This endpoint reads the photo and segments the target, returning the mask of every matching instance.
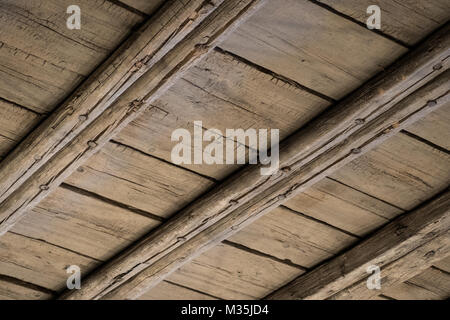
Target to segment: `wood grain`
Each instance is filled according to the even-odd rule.
[[[379,0],[365,0],[361,1],[345,0],[318,0],[316,1],[327,5],[338,11],[355,19],[365,24],[369,15],[365,12],[370,5],[376,5],[380,7],[381,11],[381,31],[410,45],[414,45],[424,37],[448,21],[450,17],[450,6],[449,2],[445,0],[423,1],[417,0],[401,1]]]
[[[259,256],[225,245],[217,245],[216,247],[181,268],[169,278],[169,280],[201,291],[225,299],[259,299],[275,288],[285,283],[297,275],[302,273],[300,270],[263,257]]]
[[[138,300],[217,300],[209,295],[204,294],[176,284],[171,282],[163,281],[157,287],[143,295]]]
[[[227,240],[244,245],[250,248],[296,264],[305,267],[309,268],[330,257],[333,256],[343,249],[355,242],[356,238],[313,220],[290,211],[280,206],[232,236]]]
[[[98,260],[105,261],[158,225],[161,222],[145,216],[105,202],[82,193],[78,193],[66,187],[60,187],[36,207],[18,224],[11,231],[48,242],[94,258]]]
[[[140,11],[149,15],[155,12],[155,10],[166,0],[121,0],[121,2]]]
[[[306,0],[281,0],[270,2],[253,17],[238,29],[221,47],[258,64],[294,80],[303,85],[335,99],[341,98],[388,65],[401,55],[406,52],[405,48],[374,33],[369,30],[330,12]]]
[[[399,214],[403,211],[395,207],[329,178],[325,178],[304,192],[286,202],[284,205],[289,208],[322,221],[358,236],[362,236],[384,224]]]
[[[48,291],[43,291],[35,287],[38,287],[36,286],[24,283],[21,281],[14,278],[12,282],[12,278],[3,276],[0,275],[0,300],[47,300],[52,298],[52,294]]]
[[[355,188],[406,210],[410,209],[447,187],[450,176],[450,155],[433,148],[422,142],[403,134],[399,134],[390,139],[376,149],[354,161],[331,176],[332,178],[351,186]]]

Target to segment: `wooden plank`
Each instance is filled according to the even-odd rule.
[[[411,264],[412,259],[408,259],[405,267],[413,271],[422,263],[417,261],[417,254],[431,261],[441,250],[444,252],[450,249],[448,245],[449,239],[447,233],[450,227],[450,194],[448,190],[428,203],[424,204],[417,209],[395,220],[353,248],[297,279],[281,289],[270,294],[269,299],[325,299],[332,296],[357,282],[361,293],[375,296],[380,293],[375,290],[367,290],[365,279],[369,276],[366,271],[367,267],[375,264],[385,272],[385,268],[390,262],[399,263],[399,258],[409,254],[416,258],[415,263]],[[428,243],[436,254],[427,254],[429,250]]]
[[[0,274],[0,300],[47,300],[52,298],[52,294],[47,290],[42,290],[38,287],[27,283],[23,283],[22,281],[8,277],[2,276]]]
[[[68,141],[64,138],[63,149],[60,142],[52,157],[38,160],[33,163],[43,162],[40,166],[31,170],[25,166],[18,170],[24,170],[27,174],[14,183],[14,188],[7,188],[6,193],[10,196],[1,204],[0,213],[1,221],[0,234],[4,233],[16,223],[19,218],[46,196],[60,184],[85,161],[103,147],[113,137],[146,109],[151,108],[151,104],[172,86],[175,81],[179,79],[186,70],[207,54],[244,20],[256,10],[266,0],[229,0],[216,5],[210,2],[204,3],[206,10],[201,10],[199,16],[211,13],[199,25],[174,47],[172,41],[168,42],[169,50],[164,45],[164,53],[157,52],[152,61],[152,65],[133,85],[115,100],[113,105],[87,125],[81,133],[73,140]],[[178,33],[170,39],[178,39]],[[159,54],[165,54],[159,61]],[[15,197],[21,198],[19,202]],[[184,29],[181,33],[184,37]]]
[[[163,0],[121,0],[121,2],[140,11],[149,15],[153,14],[158,7],[165,1]]]
[[[385,293],[394,298],[400,300],[446,300],[450,295],[450,275],[439,270],[430,268],[404,283],[388,289],[384,290]]]
[[[185,128],[192,132],[193,121],[202,121],[203,127],[219,129],[224,135],[227,128],[260,129],[276,128],[280,130],[280,138],[282,139],[306,123],[328,106],[329,102],[306,91],[272,74],[265,73],[223,52],[213,51],[183,76],[183,80],[177,83],[154,104],[161,110],[155,116],[155,112],[145,113],[127,127],[114,139],[171,162],[170,154],[175,143],[171,141],[171,133],[178,128]],[[185,167],[220,180],[235,170],[238,166],[218,165],[184,165]]]
[[[69,177],[66,181],[69,184],[144,211],[166,218],[198,196],[214,184],[213,182],[196,174],[151,157],[145,155],[127,147],[113,143],[109,143]]]
[[[74,3],[69,0],[30,1],[26,0],[5,0],[0,8],[0,48],[1,63],[0,68],[0,96],[8,100],[32,109],[38,112],[50,112],[58,104],[111,52],[138,23],[142,22],[142,17],[113,4],[98,0],[93,1],[85,0],[76,1],[82,13],[82,29],[74,31],[67,28],[66,21],[69,16],[66,12],[68,7]]]
[[[171,282],[163,281],[159,285],[143,295],[138,300],[217,300],[209,295],[204,294],[176,284]]]
[[[170,281],[225,299],[259,299],[275,288],[288,281],[303,272],[296,268],[226,245],[220,244],[204,254],[181,268],[169,277]]]
[[[29,237],[43,240],[47,242],[94,258],[98,260],[105,261],[159,224],[159,221],[100,200],[88,195],[76,192],[66,187],[60,187],[36,207],[10,231]]]
[[[370,0],[356,1],[348,0],[317,0],[317,2],[325,4],[336,10],[365,24],[369,16],[366,12],[369,5],[376,5],[380,7],[381,11],[381,31],[410,45],[414,45],[425,36],[442,25],[450,19],[450,6],[449,2],[445,0],[423,1],[409,1]]]
[[[404,209],[408,210],[436,194],[447,186],[450,179],[450,155],[434,148],[405,134],[400,134],[393,137],[369,153],[359,158],[335,173],[331,177],[350,186]]]
[[[262,66],[292,79],[306,86],[335,99],[341,98],[388,65],[401,55],[406,52],[405,48],[358,25],[326,10],[307,0],[283,0],[270,2],[253,17],[238,29],[221,47]]]
[[[400,130],[442,105],[448,103],[445,93],[448,74],[444,73],[432,82],[418,90],[422,85],[440,74],[439,70],[446,69],[434,67],[426,57],[431,54],[436,54],[445,60],[445,51],[448,46],[445,33],[437,33],[409,56],[392,67],[384,76],[380,75],[340,104],[328,111],[284,142],[281,147],[280,171],[274,173],[272,177],[261,176],[260,166],[251,166],[231,178],[177,214],[177,218],[165,224],[148,237],[143,238],[125,253],[111,261],[98,273],[93,274],[88,280],[90,289],[79,297],[100,297],[112,289],[111,295],[136,296],[160,281],[165,276],[194,257],[237,231],[270,210],[304,190],[383,141]],[[124,292],[114,291],[124,280],[139,273],[135,279],[122,286]],[[409,77],[418,77],[412,86],[403,82]],[[72,295],[63,295],[62,298],[76,298]],[[436,45],[443,50],[430,49]],[[414,72],[409,70],[413,60]],[[437,104],[425,102],[433,99]],[[395,92],[395,97],[390,96]]]
[[[86,274],[98,265],[98,261],[93,259],[47,243],[44,241],[27,237],[9,232],[0,239],[0,269],[2,274],[8,276],[12,277],[55,291],[59,291],[65,288],[68,275],[65,269],[71,265],[76,265],[80,267],[82,275]]]
[[[450,256],[448,256],[435,263],[434,266],[446,272],[450,273]]]
[[[329,178],[325,178],[304,192],[289,200],[284,205],[289,208],[322,221],[358,236],[362,236],[382,225],[386,223],[391,219],[403,212],[402,210],[340,183]]]
[[[0,99],[0,155],[6,155],[25,135],[29,130],[37,124],[40,119],[39,115],[26,109],[2,99]]]
[[[407,131],[423,138],[445,149],[450,150],[450,105],[449,105],[434,112],[407,128]]]
[[[192,0],[184,2],[172,0],[165,5],[164,10],[148,21],[136,32],[131,35],[72,95],[35,130],[8,156],[8,160],[0,163],[0,202],[2,202],[27,180],[33,174],[81,132],[116,100],[118,96],[124,92],[169,51],[173,49],[187,34],[198,26],[216,7],[201,0]],[[39,72],[43,74],[52,74],[48,72]]]
[[[282,260],[289,261],[301,266],[309,268],[326,259],[336,254],[344,248],[355,242],[358,239],[321,223],[295,213],[283,207],[279,207],[269,213],[243,229],[229,238],[228,240],[276,257]]]

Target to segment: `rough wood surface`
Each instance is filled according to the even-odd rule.
[[[207,8],[198,15],[213,11],[190,33],[179,42],[160,59],[154,62],[151,67],[106,110],[94,120],[74,139],[69,142],[55,155],[47,161],[11,194],[0,206],[0,235],[10,228],[30,209],[38,203],[61,183],[85,161],[100,149],[124,127],[137,117],[165,92],[181,77],[184,72],[200,59],[205,56],[244,20],[255,11],[265,0],[232,0],[223,2],[217,6],[210,2],[206,3]],[[177,39],[178,33],[172,39]]]
[[[261,176],[258,166],[253,166],[231,178],[200,199],[177,214],[176,218],[170,221],[149,236],[144,238],[126,252],[112,260],[98,273],[93,274],[88,281],[90,285],[86,295],[78,291],[78,297],[90,298],[104,294],[104,288],[110,289],[149,266],[155,261],[197,234],[197,242],[192,241],[189,250],[179,250],[166,256],[169,263],[162,262],[152,270],[147,271],[150,275],[159,268],[169,270],[181,264],[185,258],[208,247],[210,242],[226,236],[232,226],[246,220],[251,214],[250,210],[243,216],[242,205],[252,199],[257,216],[276,206],[295,190],[299,192],[321,179],[328,173],[324,169],[332,167],[331,171],[360,155],[349,153],[351,149],[364,145],[363,152],[386,139],[400,129],[430,112],[431,106],[422,106],[429,99],[436,99],[442,95],[441,83],[448,81],[446,76],[415,94],[410,94],[445,70],[432,67],[437,63],[441,63],[448,53],[449,38],[444,30],[431,38],[415,51],[350,97],[302,129],[282,145],[280,167],[291,166],[292,170],[281,174],[277,171],[272,178]],[[403,120],[402,124],[385,134],[381,133],[393,122]],[[148,288],[158,276],[141,285],[136,291]],[[355,139],[349,142],[347,138],[361,128]],[[368,125],[362,127],[354,122],[360,118]],[[203,235],[198,233],[209,227],[212,229]],[[212,225],[222,218],[224,225]],[[446,100],[438,99],[437,104],[442,105]],[[314,165],[308,165],[312,159],[317,159]],[[300,167],[302,174],[293,175]],[[369,124],[382,113],[384,116]],[[345,160],[336,164],[336,158]],[[134,287],[131,283],[125,291]],[[413,119],[409,118],[410,112],[414,115]],[[374,140],[374,134],[380,132],[378,136]],[[384,112],[390,108],[394,109],[390,112]],[[404,101],[398,102],[409,95]],[[298,187],[300,180],[303,185]]]
[[[381,272],[381,290],[368,290],[367,286],[366,279],[361,280],[332,296],[331,299],[370,299],[381,293],[384,294],[387,289],[386,295],[390,296],[388,292],[390,288],[394,288],[398,285],[413,278],[426,270],[443,255],[447,255],[450,251],[450,232],[447,230],[444,234],[424,244],[393,262],[386,265],[380,266]],[[368,272],[365,277],[369,277]]]
[[[446,257],[435,263],[434,266],[435,266],[440,269],[446,272],[450,273],[450,255]]]
[[[133,27],[142,21],[142,17],[111,3],[99,0],[81,0],[76,3],[80,8],[82,16],[82,25],[80,30],[69,30],[65,24],[70,15],[66,13],[68,6],[75,4],[70,0],[4,0],[0,5],[0,96],[8,100],[41,113],[48,113],[79,85],[82,80],[116,48]]]
[[[18,279],[0,275],[0,300],[47,300],[53,297],[51,290],[41,290],[44,288],[39,288],[38,286],[23,282]]]
[[[190,289],[176,284],[171,282],[163,281],[153,290],[150,291],[140,297],[139,300],[217,300],[217,299],[209,295],[196,291]]]
[[[10,102],[0,99],[0,156],[4,156],[27,134],[28,130],[36,125],[40,119],[40,115]]]
[[[269,213],[230,237],[228,240],[265,253],[286,261],[292,262],[298,265],[309,268],[326,259],[335,255],[344,248],[355,242],[358,239],[326,225],[293,212],[283,207],[279,207]]]
[[[121,2],[144,13],[149,15],[154,13],[155,11],[165,0],[121,0]]]
[[[133,212],[129,210],[76,191],[67,186],[63,186],[54,191],[50,196],[45,199],[28,214],[11,231],[30,237],[43,240],[47,242],[99,260],[104,261],[142,236],[161,222],[146,215]]]
[[[296,268],[289,266],[283,264],[264,257],[253,254],[227,245],[219,244],[217,246],[181,268],[169,277],[170,281],[204,292],[223,299],[260,299],[269,292],[303,272]]]
[[[447,187],[450,180],[450,154],[445,153],[404,134],[401,133],[387,141],[374,150],[362,156],[332,175],[333,178],[348,185],[406,210],[410,209]]]
[[[446,0],[421,1],[421,0],[396,1],[388,0],[364,0],[360,1],[348,0],[317,0],[316,2],[325,4],[336,10],[365,24],[369,16],[366,12],[369,5],[376,5],[380,7],[381,11],[381,31],[410,45],[414,45],[420,40],[434,30],[439,27],[450,19],[450,3]]]
[[[0,163],[0,203],[26,182],[36,171],[44,165],[107,109],[111,112],[111,106],[119,96],[147,71],[151,68],[168,52],[211,13],[216,8],[210,4],[202,6],[203,0],[193,0],[185,3],[175,0],[168,2],[163,11],[151,19],[123,43],[72,95],[35,130],[28,137],[16,150]],[[45,71],[39,71],[40,74],[52,74]],[[18,91],[11,88],[11,92]],[[121,12],[127,10],[120,8]],[[110,114],[103,116],[109,118]],[[115,7],[112,3],[109,7]],[[58,46],[65,48],[63,44]],[[105,13],[98,15],[102,17]]]
[[[366,268],[371,265],[377,265],[382,269],[391,262],[395,261],[436,238],[442,235],[446,243],[448,239],[446,234],[450,227],[450,193],[448,190],[430,202],[411,212],[395,220],[380,230],[375,234],[348,251],[315,269],[270,295],[269,299],[325,299],[335,294],[357,282],[368,277]]]
[[[254,16],[239,28],[237,32],[226,41],[221,47],[258,64],[292,79],[303,85],[335,99],[341,98],[387,66],[402,54],[406,52],[405,48],[358,25],[320,7],[306,0],[280,0],[271,1]]]
[[[369,232],[386,223],[391,219],[403,212],[402,210],[359,191],[329,178],[325,178],[304,192],[286,202],[284,205],[291,209],[325,222],[336,227],[349,232],[358,236],[362,236]]]
[[[331,173],[385,141],[406,127],[433,111],[438,107],[449,103],[449,94],[446,95],[449,72],[446,72],[430,83],[424,86],[374,119],[365,123],[365,125],[329,150],[319,155],[311,161],[305,162],[299,161],[291,165],[291,174],[283,174],[270,187],[262,190],[220,220],[188,239],[186,231],[182,230],[187,225],[177,226],[178,219],[169,221],[153,234],[145,238],[132,249],[138,248],[139,252],[134,251],[127,257],[123,255],[118,257],[115,263],[111,262],[112,267],[125,266],[132,261],[139,261],[145,253],[152,250],[144,245],[153,240],[152,236],[157,236],[159,241],[168,236],[167,232],[161,233],[157,232],[165,229],[179,235],[176,240],[180,245],[161,258],[156,255],[140,264],[143,269],[148,266],[145,270],[123,285],[111,291],[107,297],[135,297],[158,283],[163,278],[187,262],[257,219],[282,203],[305,190]],[[428,103],[431,99],[436,103]],[[238,177],[245,176],[245,172]]]
[[[76,265],[80,267],[82,274],[86,274],[98,265],[98,261],[92,259],[78,254],[57,246],[49,244],[42,240],[27,237],[17,234],[9,232],[0,238],[0,269],[2,274],[8,276],[19,279],[55,291],[59,291],[65,288],[68,274],[65,269],[71,265]]]

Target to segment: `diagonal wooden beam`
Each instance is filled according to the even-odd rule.
[[[178,266],[209,247],[217,241],[242,227],[253,215],[257,217],[279,204],[295,193],[301,191],[333,170],[358,156],[352,149],[363,151],[382,141],[416,119],[425,115],[435,107],[448,103],[448,96],[443,88],[448,81],[448,73],[438,78],[448,67],[450,40],[447,26],[403,59],[294,135],[281,145],[280,164],[281,170],[268,177],[260,175],[260,166],[250,166],[235,175],[180,212],[171,220],[110,261],[96,272],[85,279],[81,290],[66,293],[62,298],[81,299],[100,298],[143,270],[148,269],[126,285],[129,288],[119,289],[112,293],[127,296],[136,296],[145,288],[153,286],[162,276],[170,273]],[[411,95],[419,88],[435,78],[437,79],[427,89]],[[133,285],[138,283],[142,276],[146,278],[141,287],[135,290]],[[426,104],[427,99],[437,99],[434,103]],[[350,135],[359,134],[349,141]],[[386,128],[393,124],[392,128]]]
[[[345,140],[300,168],[295,174],[289,175],[255,197],[219,221],[155,262],[121,286],[116,288],[103,297],[113,299],[134,299],[156,285],[164,278],[184,264],[188,262],[226,238],[237,232],[277,206],[305,190],[312,185],[376,146],[424,116],[442,106],[450,104],[450,95],[447,88],[450,82],[450,71],[446,71],[435,79],[398,103],[390,109],[371,121],[367,123]],[[152,260],[145,262],[150,264]]]
[[[352,293],[360,292],[364,299],[381,293],[376,290],[369,290],[364,281],[368,276],[367,267],[374,265],[379,266],[383,275],[385,271],[387,277],[397,274],[397,280],[390,283],[397,282],[423,269],[420,262],[418,268],[413,268],[407,263],[419,258],[426,267],[436,254],[449,252],[450,206],[450,192],[447,190],[436,198],[409,213],[398,218],[352,249],[291,282],[268,296],[269,299],[326,299],[336,294],[338,298],[353,297]],[[417,267],[417,259],[412,265]],[[401,275],[402,271],[406,271],[407,274]],[[349,292],[344,290],[350,286]]]
[[[163,52],[158,52],[150,58],[151,66],[129,87],[125,90],[119,90],[115,96],[112,104],[85,127],[81,132],[50,158],[12,192],[0,205],[0,236],[6,232],[27,212],[38,203],[60,184],[85,161],[101,148],[125,126],[144,112],[156,100],[174,84],[187,70],[208,53],[263,4],[267,0],[216,0],[202,2],[205,7],[198,12],[197,16],[208,14],[189,33],[183,32],[184,37],[179,39],[179,30],[171,34],[164,45],[171,44],[171,49]],[[181,26],[181,30],[190,23],[188,18],[187,24]],[[173,39],[179,40],[176,44],[171,43]],[[130,77],[138,77],[134,74]],[[189,18],[195,19],[195,16]]]
[[[53,113],[37,128],[7,157],[0,164],[0,204],[6,199],[35,173],[109,107],[124,92],[129,88],[146,72],[168,52],[215,10],[221,1],[209,2],[202,0],[190,0],[184,1],[170,0],[138,30],[134,33]]]

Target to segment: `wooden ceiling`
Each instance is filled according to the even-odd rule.
[[[421,1],[357,0],[172,0],[77,0],[83,18],[80,31],[66,28],[68,0],[0,0],[0,299],[447,299],[450,295],[450,103],[449,99],[450,3],[445,0]],[[176,165],[171,162],[171,133],[178,128],[193,130],[193,121],[202,121],[204,128],[280,129],[280,170],[267,177],[260,175],[260,165]],[[366,8],[374,3],[382,9],[382,30],[368,30]],[[67,268],[73,264],[82,268],[81,290],[66,290]],[[368,265],[381,267],[381,290],[369,290],[366,285]],[[247,152],[249,145],[238,145]]]

